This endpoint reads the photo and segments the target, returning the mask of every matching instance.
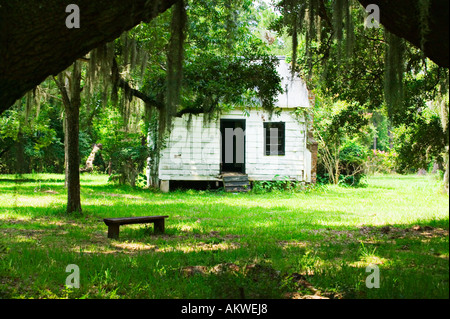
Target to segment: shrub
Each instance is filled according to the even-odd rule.
[[[273,180],[269,181],[254,181],[252,187],[252,191],[255,193],[278,192],[284,191],[293,192],[306,191],[312,187],[303,182],[290,180],[287,176],[282,179],[281,180],[279,175],[276,175]]]
[[[397,155],[394,151],[389,152],[377,150],[370,150],[366,167],[366,171],[371,174],[378,173],[391,173],[395,172],[395,166]]]
[[[364,167],[367,161],[368,153],[366,147],[360,144],[355,141],[347,141],[341,148],[339,155],[339,164],[340,174],[339,183],[342,183],[353,186],[357,186],[365,175],[364,172]]]

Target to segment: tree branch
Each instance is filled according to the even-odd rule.
[[[136,89],[132,88],[128,82],[121,77],[119,71],[116,59],[114,58],[111,72],[112,74],[112,80],[114,85],[122,89],[133,96],[138,98],[142,100],[146,104],[154,106],[160,110],[165,106],[160,102],[144,93]]]

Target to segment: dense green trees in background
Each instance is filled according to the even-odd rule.
[[[189,7],[186,25],[180,26],[178,17],[174,17],[175,10],[169,10],[148,23],[143,23],[112,42],[93,50],[85,57],[78,60],[81,66],[81,96],[79,146],[81,167],[90,154],[93,144],[102,144],[100,165],[96,169],[113,175],[112,179],[135,186],[138,175],[143,173],[148,156],[157,161],[153,156],[163,147],[163,139],[170,130],[170,117],[205,113],[210,120],[225,110],[242,105],[249,107],[257,101],[267,110],[273,111],[276,94],[281,93],[280,80],[276,71],[277,58],[269,53],[269,49],[256,31],[257,15],[251,1],[230,1],[219,0],[196,2]],[[1,169],[3,173],[16,173],[16,154],[20,153],[24,158],[17,162],[21,167],[19,172],[64,172],[64,123],[65,113],[63,96],[58,88],[59,79],[49,78],[2,115],[3,124],[0,139],[2,152]],[[170,67],[178,58],[183,65],[183,74],[175,77],[183,80],[179,84],[180,100],[175,110],[168,110],[168,97],[174,95],[170,75]],[[172,52],[174,34],[181,28],[185,38],[182,56]],[[70,68],[58,76],[69,86],[73,83]],[[148,148],[147,141],[148,131],[152,140]],[[17,147],[24,147],[23,152]]]
[[[316,104],[314,109],[315,123],[315,136],[319,143],[319,176],[328,178],[330,182],[337,183],[341,181],[353,183],[363,168],[367,171],[396,171],[400,173],[411,173],[421,169],[429,170],[435,164],[443,171],[448,163],[448,74],[448,68],[440,67],[424,56],[423,51],[391,33],[384,28],[367,28],[366,23],[367,12],[355,1],[336,1],[288,0],[277,3],[281,15],[273,16],[271,28],[292,38],[292,61],[316,96]],[[422,42],[426,41],[425,34],[433,22],[429,22],[431,2],[423,3],[418,9],[413,2],[409,13],[421,12],[420,25],[424,29]],[[367,157],[358,159],[348,154],[358,154]],[[377,164],[384,163],[384,167],[376,168]]]

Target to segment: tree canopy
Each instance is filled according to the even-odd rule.
[[[67,68],[76,59],[85,55],[91,50],[118,37],[123,31],[128,30],[143,21],[147,22],[176,3],[176,0],[134,0],[130,2],[116,0],[110,1],[95,1],[81,0],[77,1],[82,16],[80,29],[68,29],[64,23],[67,16],[65,9],[71,1],[52,0],[40,2],[30,0],[20,1],[0,0],[0,112],[1,114],[19,98],[39,84],[49,75],[55,75]],[[448,68],[448,1],[444,0],[423,1],[419,0],[410,1],[363,0],[359,2],[365,6],[372,2],[380,7],[381,22],[387,29],[423,49],[424,53],[439,65]],[[430,4],[427,23],[422,23],[419,5],[426,2]],[[328,1],[315,1],[323,20],[330,22],[330,17],[322,9]],[[423,32],[424,24],[428,27],[427,32]]]

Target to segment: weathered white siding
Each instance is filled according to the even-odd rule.
[[[219,180],[220,170],[220,122],[204,123],[203,116],[193,116],[189,128],[188,125],[188,115],[174,119],[174,128],[161,155],[159,171],[159,178],[162,180]]]
[[[251,110],[250,116],[245,116],[239,109],[222,116],[221,119],[246,119],[245,168],[250,180],[271,180],[275,178],[288,178],[298,180],[304,180],[305,170],[309,167],[307,162],[306,135],[306,127],[302,120],[297,120],[290,109],[284,109],[279,116],[274,114],[271,120],[264,111]],[[188,129],[188,116],[175,119],[174,128],[167,142],[167,147],[162,153],[160,164],[159,176],[160,180],[221,180],[220,172],[221,150],[220,119],[209,123],[204,123],[203,116],[194,116]],[[285,122],[285,156],[265,156],[264,122],[274,122]]]

